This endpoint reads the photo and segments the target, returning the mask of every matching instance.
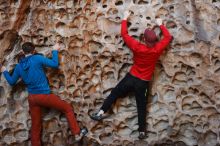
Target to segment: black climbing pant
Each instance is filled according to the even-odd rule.
[[[129,92],[134,92],[135,94],[136,102],[137,106],[138,118],[139,131],[143,133],[146,129],[146,109],[147,99],[148,95],[149,81],[145,81],[135,77],[129,73],[115,86],[117,87],[113,88],[110,94],[105,100],[101,108],[104,112],[107,112],[111,107],[114,102],[115,102],[117,98],[127,96],[125,95]]]

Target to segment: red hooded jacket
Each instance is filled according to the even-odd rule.
[[[127,26],[127,21],[125,20],[123,20],[121,24],[121,34],[127,46],[132,50],[133,54],[133,64],[130,70],[130,73],[134,76],[140,79],[145,80],[151,80],[152,75],[154,71],[156,63],[163,51],[168,45],[172,39],[172,37],[167,29],[164,25],[161,25],[160,28],[162,32],[164,37],[158,42],[156,44],[153,48],[150,48],[136,40],[132,37],[128,35]]]

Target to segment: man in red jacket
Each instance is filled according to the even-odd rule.
[[[162,23],[162,19],[156,19],[156,22],[159,26],[163,34],[163,39],[159,41],[155,33],[152,29],[145,29],[144,35],[145,45],[128,35],[127,26],[127,19],[130,14],[127,10],[124,14],[124,18],[121,24],[121,33],[122,37],[126,44],[131,50],[133,53],[133,64],[130,71],[119,83],[111,92],[104,102],[102,106],[98,112],[91,115],[91,119],[99,121],[105,118],[104,113],[108,111],[115,100],[119,97],[126,95],[129,91],[133,91],[135,94],[136,102],[137,106],[139,131],[139,139],[144,139],[146,136],[146,108],[149,82],[151,79],[156,63],[163,51],[168,45],[172,39],[172,37],[166,28]]]

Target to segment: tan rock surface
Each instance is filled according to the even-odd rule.
[[[0,60],[11,71],[16,63],[21,44],[27,41],[31,41],[37,46],[37,50],[46,56],[50,56],[51,47],[56,40],[61,40],[63,48],[60,54],[61,65],[59,70],[47,70],[52,90],[64,100],[72,104],[80,124],[87,126],[90,132],[84,140],[75,146],[134,146],[156,145],[167,146],[214,146],[219,145],[220,121],[220,16],[220,0],[214,0],[108,0],[85,0],[81,1],[63,0],[0,0]],[[87,116],[91,109],[98,109],[110,91],[128,71],[132,63],[132,52],[125,46],[120,34],[120,23],[123,16],[123,12],[128,9],[134,12],[130,18],[129,34],[138,39],[146,27],[153,27],[156,16],[164,19],[166,24],[174,38],[171,44],[160,58],[153,77],[151,93],[149,99],[147,120],[149,137],[144,141],[138,141],[136,104],[133,95],[118,100],[112,110],[112,115],[102,122],[94,122]],[[6,82],[1,74],[0,83],[0,146],[23,146],[30,145],[30,137],[29,133],[31,121],[28,111],[27,93],[22,82],[12,88]],[[44,146],[71,146],[73,140],[65,116],[57,111],[46,109],[44,110],[42,139]]]

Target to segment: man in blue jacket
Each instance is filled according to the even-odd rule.
[[[3,73],[6,79],[10,85],[15,85],[20,77],[24,82],[27,87],[29,95],[28,98],[30,112],[32,124],[31,131],[31,140],[32,146],[41,146],[40,136],[42,127],[41,124],[41,119],[42,113],[41,108],[46,107],[53,108],[61,111],[65,114],[70,126],[71,131],[75,136],[75,140],[79,140],[88,132],[86,128],[80,129],[74,115],[73,109],[70,104],[62,100],[56,95],[51,93],[49,85],[44,69],[46,67],[58,68],[59,64],[58,59],[58,51],[60,48],[59,44],[56,44],[53,48],[52,55],[52,59],[45,58],[44,56],[35,53],[35,47],[31,42],[27,42],[22,45],[22,49],[25,57],[22,58],[16,66],[11,76],[4,66],[0,66]]]

